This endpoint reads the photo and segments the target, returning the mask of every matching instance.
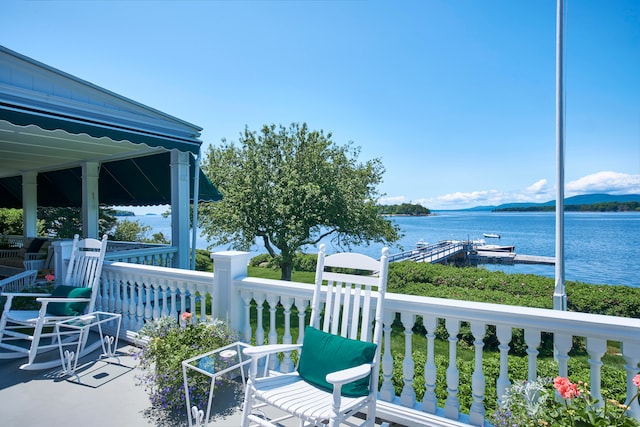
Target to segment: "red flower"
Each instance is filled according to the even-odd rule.
[[[640,374],[638,374],[633,378],[633,382],[636,387],[640,388]]]
[[[578,389],[576,384],[571,383],[568,378],[559,376],[554,379],[554,386],[562,398],[567,399],[572,399],[575,397],[579,397],[580,393]]]
[[[182,313],[181,317],[183,321],[190,321],[192,317],[192,313],[188,312],[183,312],[185,313]]]
[[[45,274],[45,279],[49,282],[53,281],[55,278],[56,277],[52,274],[47,274],[46,276]]]

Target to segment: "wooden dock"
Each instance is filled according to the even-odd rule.
[[[450,240],[448,241],[441,241],[435,244],[428,244],[421,245],[411,250],[389,256],[389,262],[409,261],[436,263],[445,263],[454,262],[455,258],[464,257],[464,261],[465,265],[486,264],[532,264],[555,265],[555,257],[518,254],[512,251],[498,250],[493,251],[489,250],[477,250],[469,241],[462,241]]]
[[[471,258],[477,260],[478,263],[507,264],[532,264],[555,265],[555,258],[553,257],[517,254],[513,252],[506,252],[478,251],[478,253],[471,255]]]

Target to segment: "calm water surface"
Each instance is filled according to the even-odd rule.
[[[613,284],[640,287],[640,213],[582,213],[566,212],[565,217],[565,279],[597,284]],[[496,233],[501,235],[501,239],[484,239],[488,242],[515,246],[516,253],[554,257],[555,253],[555,213],[518,213],[464,212],[446,211],[427,217],[396,217],[390,218],[400,226],[405,235],[399,243],[402,249],[411,249],[419,239],[431,243],[450,239],[461,240],[482,238],[483,233]],[[518,264],[511,266],[486,264],[482,267],[492,270],[502,270],[508,273],[530,273],[554,277],[555,266]],[[166,236],[170,236],[170,221],[160,216],[148,215],[134,217],[143,223],[152,226],[155,232],[162,231]],[[383,245],[372,245],[367,247],[354,248],[353,250],[377,257]],[[209,242],[200,235],[197,240],[197,247],[205,249]],[[265,252],[261,246],[256,245],[251,249],[255,254]],[[330,251],[338,251],[327,241]],[[400,248],[393,247],[391,253],[400,252]],[[219,247],[212,250],[222,250],[227,249]],[[314,248],[306,248],[310,253]]]

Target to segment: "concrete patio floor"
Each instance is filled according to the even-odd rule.
[[[122,342],[118,347],[118,360],[112,358],[97,360],[102,350],[98,350],[79,361],[78,377],[65,376],[60,368],[38,371],[25,371],[18,369],[25,359],[0,360],[0,426],[6,427],[23,426],[39,427],[49,426],[80,427],[90,425],[94,427],[110,427],[114,426],[143,427],[155,426],[164,427],[188,426],[187,413],[171,418],[159,418],[153,415],[148,397],[143,388],[136,385],[137,362],[129,353],[134,347]],[[241,418],[242,382],[216,389],[212,412],[212,418],[208,425],[214,427],[239,427]],[[282,427],[299,426],[293,420]],[[51,357],[58,357],[58,352],[51,352]]]

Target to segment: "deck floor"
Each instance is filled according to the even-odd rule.
[[[159,418],[153,415],[149,400],[143,388],[136,385],[137,362],[129,353],[134,348],[122,342],[118,347],[119,361],[112,358],[97,360],[100,350],[80,360],[79,378],[65,376],[59,368],[40,371],[25,371],[18,369],[25,359],[0,360],[0,425],[9,427],[18,426],[40,427],[45,426],[83,427],[89,425],[93,427],[111,427],[115,426],[142,427],[156,426],[163,427],[183,427],[188,425],[186,413],[173,419]],[[215,395],[211,419],[208,425],[214,427],[239,427],[241,418],[242,382],[224,388],[218,388]],[[292,419],[282,427],[299,426]],[[51,358],[59,354],[51,351]]]

